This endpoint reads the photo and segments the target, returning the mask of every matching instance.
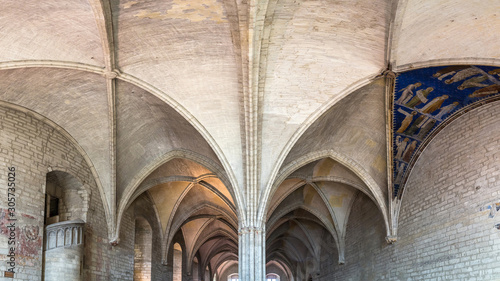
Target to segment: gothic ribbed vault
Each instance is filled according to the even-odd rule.
[[[186,270],[192,272],[193,260],[201,268],[220,276],[239,266],[240,280],[257,280],[265,275],[264,264],[290,279],[305,280],[316,273],[322,254],[335,255],[340,263],[345,263],[345,238],[353,201],[364,195],[378,207],[389,242],[396,240],[399,201],[393,197],[391,100],[393,87],[390,73],[400,73],[414,69],[452,65],[481,65],[500,66],[500,5],[491,1],[349,0],[338,1],[318,0],[142,0],[45,0],[1,1],[0,30],[0,97],[2,105],[33,113],[58,127],[73,139],[91,168],[105,211],[109,243],[119,244],[123,218],[132,207],[137,216],[149,216],[149,222],[160,237],[161,261],[168,265],[174,243],[181,242],[186,258]]]

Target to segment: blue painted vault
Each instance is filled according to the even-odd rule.
[[[465,107],[498,94],[500,90],[500,67],[461,65],[459,66],[447,66],[418,69],[396,74],[396,78],[393,105],[393,193],[395,197],[399,195],[405,183],[412,166],[419,154],[419,148],[439,125],[444,123],[448,119]]]

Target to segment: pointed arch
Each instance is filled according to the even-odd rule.
[[[349,169],[361,179],[365,183],[372,195],[378,208],[381,212],[383,216],[387,234],[389,236],[391,232],[391,225],[389,221],[387,201],[386,200],[386,196],[383,194],[382,189],[369,174],[368,172],[363,169],[360,165],[348,157],[334,150],[324,150],[307,154],[286,166],[282,170],[282,171],[276,180],[268,194],[269,198],[273,195],[281,183],[296,170],[301,167],[314,161],[322,159],[327,157],[338,162]],[[271,200],[265,200],[259,210],[259,220],[263,220],[265,217]]]

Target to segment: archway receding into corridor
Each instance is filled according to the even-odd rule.
[[[135,230],[134,253],[134,281],[150,281],[151,279],[152,248],[152,229],[147,220],[141,217],[137,217],[135,221]]]
[[[278,274],[272,273],[270,273],[266,275],[266,281],[280,281],[280,276]]]
[[[182,281],[182,253],[183,255],[182,249],[179,243],[175,243],[173,249],[173,281]]]

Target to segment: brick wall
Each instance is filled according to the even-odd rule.
[[[200,272],[199,271],[199,266],[198,262],[193,262],[192,265],[192,278],[189,280],[195,281],[199,281],[200,278],[199,277]]]
[[[120,229],[120,241],[118,245],[113,247],[110,246],[109,257],[109,263],[110,275],[109,279],[103,279],[107,280],[133,281],[134,265],[134,256],[135,222],[134,224],[135,218],[133,209],[129,208],[124,214],[122,221],[122,225]]]
[[[152,239],[152,232],[151,228],[146,220],[142,218],[137,218],[135,221],[135,230],[134,263],[134,280],[140,281],[144,280],[151,281],[151,261]]]
[[[85,221],[87,218],[87,213],[89,209],[89,191],[87,191],[88,187],[70,174],[58,171],[53,171],[46,174],[46,187],[45,185],[46,194],[59,199],[58,206],[58,217],[59,221],[76,220],[80,219]],[[48,204],[50,204],[50,198],[45,200],[49,200]]]
[[[498,186],[500,170],[500,103],[491,103],[464,115],[445,128],[431,143],[421,156],[409,179],[403,200],[399,225],[398,241],[392,245],[387,245],[384,241],[385,232],[381,215],[373,203],[365,196],[359,197],[356,201],[349,219],[346,242],[346,264],[338,266],[335,256],[328,257],[324,262],[319,280],[476,280],[500,280],[500,231],[493,226],[500,223],[500,216],[491,211],[488,207],[500,202],[500,190]]]
[[[123,277],[132,276],[131,267],[125,268],[116,267],[117,264],[124,264],[123,260],[129,260],[129,256],[123,254],[122,245],[113,248],[109,245],[106,220],[100,194],[86,161],[70,141],[52,127],[40,121],[31,114],[22,112],[8,108],[0,107],[0,184],[2,193],[0,195],[0,274],[7,270],[8,238],[7,185],[8,167],[16,167],[16,210],[15,214],[17,219],[15,235],[19,243],[16,248],[16,270],[15,278],[9,280],[41,280],[42,268],[42,250],[46,175],[50,170],[61,171],[71,174],[82,183],[87,191],[88,207],[86,222],[84,260],[83,268],[84,274],[84,280],[131,280]],[[71,217],[66,211],[65,216]],[[113,275],[120,278],[114,279]]]
[[[162,264],[162,253],[161,228],[158,222],[156,213],[151,200],[146,193],[144,193],[136,199],[129,209],[134,217],[135,224],[133,225],[132,232],[126,232],[129,237],[130,235],[135,243],[136,254],[138,249],[143,257],[148,256],[150,257],[146,260],[142,258],[138,260],[131,266],[137,268],[137,274],[141,276],[142,280],[137,278],[133,280],[171,281],[172,279],[171,263],[167,265]],[[141,237],[141,233],[144,234],[143,229],[149,227],[150,233]],[[149,274],[142,274],[149,271]],[[131,235],[134,231],[136,235]],[[138,265],[142,263],[142,267]],[[137,222],[142,221],[142,223]],[[125,243],[130,243],[130,241]]]
[[[239,269],[238,268],[238,264],[234,264],[222,272],[220,276],[217,276],[217,280],[221,280],[225,281],[229,279],[227,278],[233,274],[237,274]]]
[[[187,281],[192,280],[192,276],[188,275],[187,268],[187,259],[186,246],[183,235],[180,229],[174,236],[167,255],[167,264],[164,270],[163,279],[157,279],[163,281]],[[174,258],[180,259],[180,269],[179,264],[174,262]],[[176,280],[176,273],[180,274],[180,277],[178,274]]]
[[[182,252],[183,251],[174,249],[173,252],[173,281],[182,281]]]
[[[379,211],[367,197],[361,195],[356,201],[349,219],[346,242],[346,265],[337,266],[337,255],[328,255],[323,261],[320,280],[439,280],[500,280],[500,255],[500,230],[493,227],[500,222],[500,216],[488,209],[500,200],[498,182],[500,171],[500,103],[492,103],[466,114],[444,129],[433,141],[422,155],[409,179],[401,211],[398,240],[395,245],[387,245],[384,240],[385,230]],[[86,162],[70,141],[50,126],[25,113],[6,108],[0,108],[0,171],[0,183],[3,193],[0,197],[0,271],[7,270],[8,239],[9,231],[7,227],[7,167],[16,167],[16,226],[16,237],[20,243],[16,249],[16,274],[14,280],[41,280],[42,267],[43,217],[46,176],[50,167],[54,170],[64,171],[74,176],[85,185],[89,198],[86,226],[84,260],[84,280],[133,280],[133,274],[134,228],[135,213],[131,209],[124,215],[119,246],[111,247],[108,242],[106,222],[100,195]],[[153,279],[161,281],[163,271],[171,272],[171,268],[160,265],[158,257],[160,252],[153,252],[152,271]]]

